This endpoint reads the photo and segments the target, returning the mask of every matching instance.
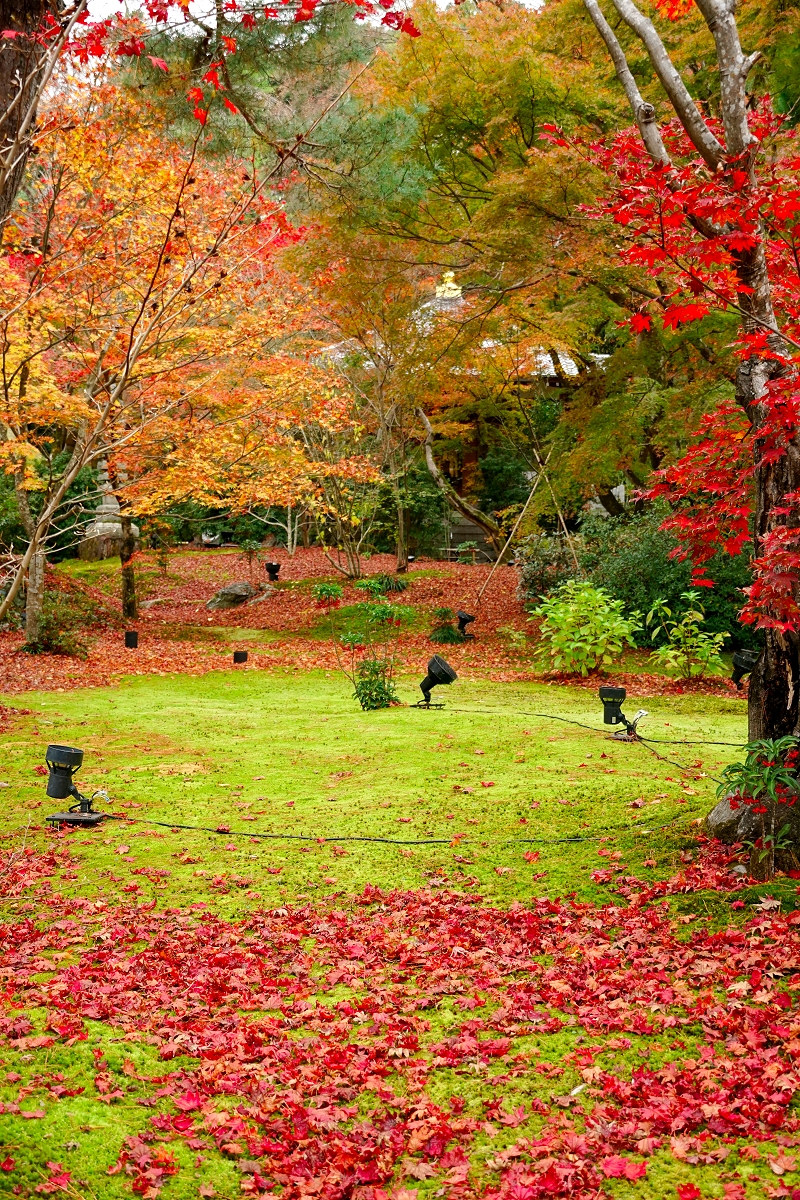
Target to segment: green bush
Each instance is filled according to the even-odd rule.
[[[39,627],[39,635],[35,642],[26,642],[21,649],[32,654],[47,653],[87,659],[89,643],[86,635],[87,626],[93,623],[97,616],[97,605],[89,598],[74,592],[70,593],[48,589],[43,593]]]
[[[335,583],[322,581],[312,586],[312,597],[319,606],[329,608],[338,606],[343,598],[343,590],[341,586]]]
[[[575,562],[564,538],[560,536],[549,536],[543,533],[536,533],[521,539],[515,549],[515,559],[518,565],[520,576],[519,592],[521,600],[534,602],[549,594],[562,583],[575,576]]]
[[[358,665],[354,683],[354,696],[359,702],[363,711],[379,710],[400,702],[392,678],[393,665],[390,660],[368,659]]]
[[[359,589],[366,592],[373,599],[378,599],[384,596],[385,590],[382,584],[380,576],[373,576],[357,581],[354,586]]]
[[[625,618],[622,602],[611,597],[603,590],[585,581],[570,580],[562,584],[532,612],[531,618],[540,620],[538,652],[549,655],[552,667],[563,672],[587,675],[590,670],[611,665],[620,655],[625,645],[635,646],[634,635],[639,626],[639,613]]]
[[[577,547],[582,576],[622,602],[625,610],[647,612],[661,599],[673,610],[681,608],[681,596],[691,588],[691,563],[669,557],[678,544],[672,534],[659,528],[666,514],[663,506],[653,505],[640,512],[614,518],[589,517],[583,522]],[[740,623],[737,615],[744,602],[743,588],[750,584],[749,557],[746,553],[736,557],[718,553],[707,565],[707,571],[715,586],[704,591],[705,627],[709,633],[728,633],[730,649],[755,649],[762,643],[763,635]],[[637,644],[644,646],[653,646],[650,632],[643,627],[637,635]]]
[[[383,573],[374,577],[381,589],[385,593],[402,593],[406,591],[410,585],[410,580],[402,575],[396,575],[387,573]]]
[[[708,671],[725,672],[725,665],[719,655],[727,636],[723,633],[710,633],[699,628],[705,622],[705,613],[698,592],[690,591],[682,594],[681,599],[689,606],[679,619],[674,618],[670,607],[662,600],[658,600],[646,617],[646,625],[654,627],[654,637],[662,637],[664,641],[651,652],[650,660],[662,669],[687,679],[700,678]]]

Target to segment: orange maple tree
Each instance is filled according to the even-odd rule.
[[[153,115],[134,95],[114,86],[105,70],[98,77],[65,86],[41,147],[24,196],[6,229],[0,268],[4,301],[0,316],[3,352],[0,364],[0,420],[3,430],[0,467],[12,476],[29,541],[0,609],[2,619],[26,575],[28,579],[28,624],[35,623],[49,525],[81,469],[103,459],[130,455],[168,421],[174,445],[180,424],[191,431],[196,413],[240,354],[251,354],[254,335],[265,346],[287,307],[268,303],[275,290],[274,251],[296,236],[266,184],[238,160],[210,163],[201,157],[200,132],[188,146],[165,140]]]

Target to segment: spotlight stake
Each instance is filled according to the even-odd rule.
[[[46,819],[54,825],[63,824],[91,828],[97,825],[105,818],[105,814],[93,809],[93,797],[86,797],[79,792],[73,781],[73,777],[82,765],[84,753],[81,749],[53,744],[47,746],[46,761],[49,771],[46,793],[48,797],[61,800],[72,797],[76,802],[68,811],[50,815]]]
[[[475,634],[467,633],[466,626],[476,620],[475,616],[460,610],[456,613],[458,624],[458,630],[464,639],[474,639]]]
[[[737,690],[741,690],[743,678],[752,672],[757,664],[760,655],[760,651],[745,650],[741,650],[733,653],[733,669],[731,677],[732,682],[736,685]]]
[[[443,708],[444,704],[431,704],[431,691],[433,687],[440,685],[449,685],[457,679],[457,675],[454,669],[439,655],[434,655],[428,662],[426,678],[419,685],[423,695],[423,700],[410,707],[427,708]]]
[[[627,696],[625,688],[604,685],[599,688],[599,696],[604,708],[604,723],[610,725],[624,724],[625,731],[619,731],[612,735],[616,740],[625,741],[637,741],[637,726],[639,721],[648,714],[647,710],[639,709],[631,722],[622,712],[621,707]]]

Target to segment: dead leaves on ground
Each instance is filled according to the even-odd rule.
[[[15,861],[2,883],[6,898],[25,897],[17,915],[0,929],[0,964],[6,985],[0,1034],[10,1048],[81,1044],[85,1019],[103,1022],[124,1038],[155,1047],[164,1069],[151,1080],[94,1052],[95,1100],[113,1110],[132,1078],[143,1084],[143,1129],[125,1139],[110,1172],[125,1175],[136,1193],[153,1199],[179,1168],[171,1143],[222,1154],[240,1163],[242,1194],[262,1197],[279,1187],[285,1200],[308,1198],[382,1200],[391,1181],[436,1179],[449,1197],[533,1200],[598,1197],[608,1179],[637,1183],[657,1150],[689,1165],[723,1163],[743,1138],[742,1156],[758,1157],[757,1143],[770,1143],[762,1158],[773,1179],[765,1194],[791,1197],[783,1176],[794,1171],[800,1125],[791,1108],[798,1091],[800,922],[762,906],[745,925],[716,931],[673,921],[661,898],[710,886],[736,892],[743,884],[729,873],[729,852],[710,847],[673,879],[650,885],[610,868],[608,881],[622,896],[605,906],[539,899],[504,911],[447,891],[385,892],[369,887],[346,908],[307,904],[257,913],[237,924],[194,910],[157,912],[154,902],[118,909],[84,898],[66,899],[51,890],[51,876],[71,864],[66,839],[52,834],[43,847]],[[572,1031],[572,1047],[550,1063],[541,1057],[549,1035]],[[476,1160],[476,1140],[513,1130],[512,1140]],[[430,1095],[443,1070],[457,1082],[449,1101],[436,1103]],[[22,1007],[46,1012],[46,1034],[39,1034]],[[640,1053],[633,1070],[614,1055],[635,1045]],[[458,1076],[471,1081],[469,1105],[458,1093]],[[12,1101],[4,1110],[39,1117],[31,1101],[25,1111]],[[53,1188],[63,1167],[48,1162]],[[70,951],[67,966],[53,957]]]

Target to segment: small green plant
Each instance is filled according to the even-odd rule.
[[[397,631],[414,610],[389,600],[382,594],[379,580],[374,578],[360,581],[356,586],[367,593],[367,598],[357,606],[361,628],[342,631],[337,629],[333,612],[341,603],[343,591],[339,585],[325,582],[314,585],[312,594],[319,605],[325,608],[332,621],[337,658],[340,668],[353,685],[355,697],[364,711],[389,707],[398,701],[394,683]],[[342,650],[349,654],[349,662],[343,661]]]
[[[357,581],[354,586],[359,589],[368,593],[371,598],[376,599],[383,596],[386,590],[380,576],[373,576]]]
[[[410,585],[410,580],[405,577],[406,576],[386,573],[382,573],[372,578],[380,583],[381,589],[385,593],[402,593],[406,591]]]
[[[433,608],[434,623],[429,634],[430,640],[442,644],[459,644],[465,642],[466,638],[462,635],[454,624],[455,616],[454,611],[447,607]]]
[[[320,582],[312,586],[312,596],[319,607],[329,609],[334,608],[339,606],[343,597],[343,591],[342,587],[335,583],[327,582]]]
[[[621,601],[613,600],[604,590],[582,581],[571,580],[562,584],[531,613],[530,619],[539,621],[540,654],[549,656],[552,667],[569,674],[578,673],[585,676],[590,670],[610,665],[618,659],[624,647],[634,645],[634,635],[640,623],[638,612],[626,618]]]
[[[475,560],[476,554],[479,548],[477,542],[473,540],[469,540],[460,543],[456,548],[460,561]]]
[[[511,653],[523,655],[528,649],[528,640],[525,631],[510,625],[504,625],[497,628],[497,633],[506,647]]]
[[[680,618],[673,617],[672,610],[663,599],[657,600],[646,617],[646,625],[654,629],[653,637],[661,637],[665,640],[651,652],[650,659],[662,669],[686,679],[701,678],[707,671],[724,672],[726,667],[719,654],[728,635],[724,633],[710,633],[700,629],[705,619],[705,610],[696,591],[683,592],[680,598],[689,605]]]
[[[257,539],[250,538],[241,540],[239,546],[241,553],[240,557],[246,560],[248,567],[248,572],[252,578],[253,565],[257,558],[258,553],[261,548],[261,542]]]
[[[89,645],[85,631],[96,615],[96,607],[88,597],[47,589],[42,598],[38,636],[34,642],[25,643],[21,649],[32,654],[48,653],[83,659],[87,658]]]
[[[800,744],[795,736],[788,735],[778,739],[763,739],[746,744],[744,761],[731,764],[722,771],[717,793],[718,798],[728,795],[732,809],[744,804],[758,818],[760,837],[745,844],[750,848],[750,873],[755,879],[768,880],[774,876],[776,853],[789,853],[796,865],[795,851],[790,838],[791,825],[788,821],[780,824],[782,807],[787,809],[796,805],[798,790],[797,770],[800,757]]]
[[[399,702],[392,676],[392,665],[389,661],[378,658],[363,660],[355,669],[354,696],[359,702],[363,711],[383,709]]]

